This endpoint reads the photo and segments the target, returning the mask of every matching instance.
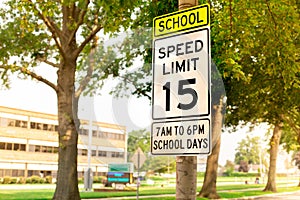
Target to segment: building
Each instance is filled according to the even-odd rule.
[[[58,125],[57,116],[55,115],[4,107],[0,107],[0,177],[8,176],[15,177],[29,177],[35,175],[44,177],[49,175],[55,178],[57,174],[58,146],[58,135],[57,131]],[[108,169],[108,163],[126,163],[127,151],[127,144],[126,127],[118,125],[99,122],[92,122],[91,158],[90,165],[95,176],[105,175]],[[78,149],[78,176],[82,177],[88,166],[88,157],[89,121],[85,120],[81,120],[81,124],[79,132]]]

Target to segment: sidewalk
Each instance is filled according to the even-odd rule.
[[[137,197],[135,196],[129,196],[127,197],[113,197],[105,198],[89,199],[81,199],[84,200],[119,200],[130,199],[134,199]],[[165,194],[161,195],[153,195],[143,196],[139,196],[139,199],[152,198],[167,197],[174,197],[175,199],[175,194]]]
[[[222,200],[251,200],[260,199],[264,199],[264,197],[268,197],[268,198],[272,197],[288,195],[295,193],[299,193],[300,191],[299,189],[298,191],[288,192],[277,193],[267,194],[262,195],[245,197],[235,198],[222,198]],[[119,200],[130,199],[134,199],[137,197],[135,196],[129,196],[127,197],[112,197],[106,198],[88,199],[81,199],[84,200]],[[155,195],[139,196],[139,199],[151,198],[168,197],[174,197],[175,200],[175,194],[164,194],[162,195]],[[257,190],[257,188],[248,188],[250,189],[239,190],[229,190],[231,191],[246,191]],[[225,192],[230,191],[228,190],[224,190],[220,191],[217,192]],[[297,199],[299,196],[300,195],[297,195]],[[285,200],[287,199],[282,199]]]

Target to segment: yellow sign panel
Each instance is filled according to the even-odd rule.
[[[209,4],[205,4],[203,5],[202,5],[183,10],[171,13],[154,18],[154,37],[157,37],[170,34],[179,32],[191,29],[201,27],[208,26],[210,25],[209,16]]]

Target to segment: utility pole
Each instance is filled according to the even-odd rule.
[[[177,156],[176,159],[176,200],[194,200],[196,199],[197,187],[197,157],[195,156]],[[198,5],[198,0],[178,0],[178,9],[181,10],[192,7]]]

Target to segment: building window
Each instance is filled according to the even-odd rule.
[[[51,124],[49,124],[48,127],[48,129],[46,130],[51,131],[55,131],[55,125]]]
[[[24,144],[14,143],[10,143],[0,142],[0,149],[4,150],[8,150],[21,151],[26,151],[26,145]]]
[[[122,152],[111,152],[111,157],[116,158],[123,158],[124,157],[124,153]]]
[[[30,122],[30,128],[32,129],[36,129],[36,123],[34,122]]]
[[[0,142],[0,149],[6,150],[4,149],[6,149],[5,146],[6,143],[2,142]]]
[[[15,127],[26,128],[27,128],[27,121],[17,120],[15,120]]]
[[[35,145],[29,145],[29,152],[35,152]]]
[[[81,129],[79,133],[81,135],[88,135],[88,130],[86,129]]]
[[[101,157],[107,157],[107,152],[105,151],[98,151],[98,156]]]
[[[58,153],[58,147],[54,147],[53,149],[53,153]]]
[[[97,137],[97,131],[95,130],[92,131],[92,136],[95,137]]]
[[[52,153],[53,151],[53,147],[49,146],[47,146],[47,148],[46,152],[48,153]]]
[[[107,138],[108,137],[108,133],[106,132],[99,132],[99,138]]]
[[[12,150],[12,148],[13,144],[11,143],[6,143],[6,150]]]
[[[96,150],[92,150],[91,153],[92,156],[96,156]]]
[[[19,149],[21,151],[26,151],[26,145],[24,144],[20,144]]]
[[[47,151],[47,146],[41,146],[41,149],[43,153],[46,153]]]
[[[37,123],[37,128],[38,130],[42,130],[42,128],[43,124],[41,123]]]
[[[8,120],[8,126],[13,127],[15,127],[15,120],[9,119]]]
[[[43,130],[48,130],[48,124],[43,124]]]
[[[40,152],[41,150],[41,146],[37,145],[35,145],[35,152]]]
[[[82,156],[87,156],[88,151],[86,150],[88,149],[82,149]]]
[[[19,144],[14,144],[13,146],[13,150],[16,151],[20,150],[19,149]]]
[[[0,126],[5,127],[7,127],[8,122],[6,118],[0,118]]]

